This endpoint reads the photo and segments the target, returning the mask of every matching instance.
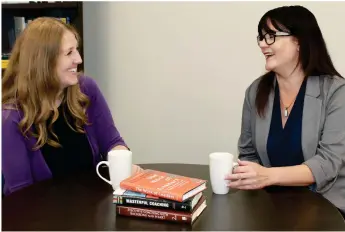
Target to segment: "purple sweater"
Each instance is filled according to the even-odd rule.
[[[17,190],[30,185],[38,181],[52,178],[52,174],[40,150],[34,151],[32,150],[37,140],[33,137],[26,139],[21,133],[18,125],[23,116],[22,112],[15,110],[2,109],[2,172],[5,182],[3,191],[5,195],[9,194]],[[89,97],[90,104],[86,112],[91,125],[85,126],[86,133],[93,155],[94,166],[102,159],[100,153],[105,154],[115,146],[120,145],[126,145],[115,126],[110,110],[102,94],[95,81],[89,77],[82,76],[79,81],[82,92]]]

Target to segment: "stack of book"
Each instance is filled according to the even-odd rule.
[[[117,215],[169,221],[192,224],[206,208],[206,199],[202,192],[206,189],[206,180],[177,175],[159,171],[147,169],[122,181],[119,188],[114,191],[113,196],[113,201],[116,205],[116,211]]]

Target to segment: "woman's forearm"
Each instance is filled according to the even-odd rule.
[[[271,175],[273,185],[288,186],[307,186],[313,184],[315,181],[313,175],[311,171],[307,165],[301,164],[303,165],[299,165],[287,167],[277,167],[269,168],[270,170],[270,177]]]

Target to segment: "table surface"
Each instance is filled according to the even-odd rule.
[[[341,215],[335,207],[320,195],[312,192],[305,188],[272,189],[248,191],[232,191],[226,195],[213,195],[209,182],[205,195],[207,199],[207,208],[192,225],[161,221],[135,218],[116,215],[115,206],[112,202],[112,188],[98,177],[95,172],[71,178],[67,180],[54,181],[50,180],[41,182],[14,193],[2,199],[2,230],[123,230],[209,230],[336,230],[345,230],[345,223]],[[187,176],[205,179],[209,181],[209,167],[205,165],[177,164],[145,164],[141,167],[154,169]],[[102,172],[108,172],[107,167]]]

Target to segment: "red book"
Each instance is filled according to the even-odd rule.
[[[206,189],[206,180],[177,175],[159,171],[147,169],[124,180],[119,184],[122,189],[143,193],[158,197],[175,201],[182,202],[199,193]]]
[[[155,220],[170,221],[180,223],[185,223],[192,224],[199,216],[203,212],[206,207],[206,198],[203,196],[199,201],[197,205],[192,212],[184,212],[171,210],[157,209],[153,209],[141,207],[125,206],[117,205],[116,208],[117,215],[128,216]]]

